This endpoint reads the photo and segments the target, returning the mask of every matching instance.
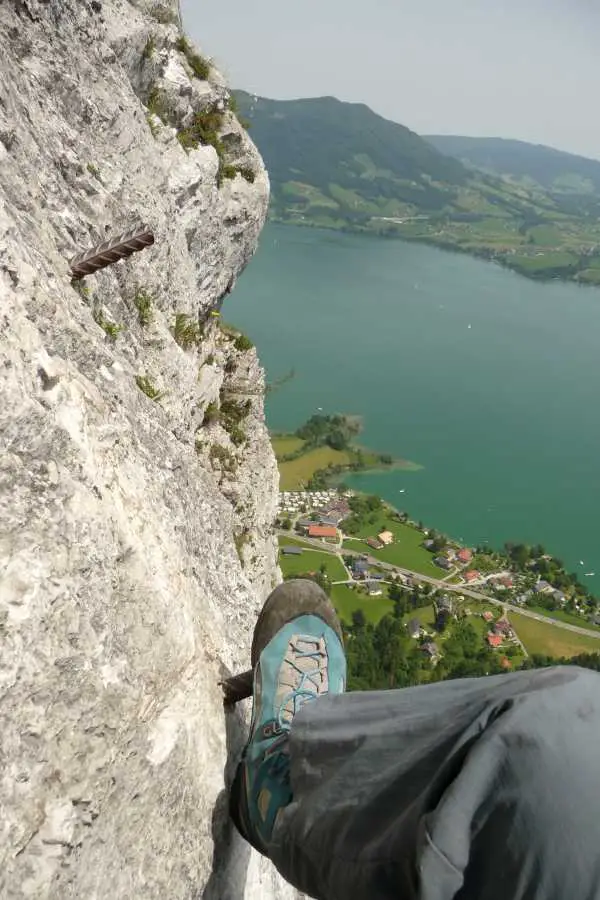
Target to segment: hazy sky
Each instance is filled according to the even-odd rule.
[[[206,4],[191,0],[181,0],[185,28],[208,56],[212,57],[233,85],[268,97],[285,98],[332,95],[344,100],[364,102],[383,115],[422,133],[448,133],[518,138],[600,158],[600,3],[596,0],[360,0],[276,0],[228,0]]]

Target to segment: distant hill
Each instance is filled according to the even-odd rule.
[[[384,119],[364,104],[342,102],[332,97],[279,101],[258,97],[255,103],[253,96],[240,91],[235,93],[243,115],[251,121],[253,138],[260,144],[273,179],[277,182],[296,180],[302,175],[324,187],[333,180],[351,188],[359,178],[371,186],[387,185],[396,180],[402,185],[405,181],[464,183],[469,175],[461,164],[432,148],[430,144],[404,126]]]
[[[474,162],[476,138],[422,138],[405,126],[386,120],[363,104],[342,102],[332,97],[278,101],[236,91],[233,96],[240,118],[246,122],[268,168],[272,187],[270,214],[276,221],[401,237],[496,260],[533,278],[567,278],[600,284],[600,188],[600,163],[582,159],[593,168],[574,168],[571,155],[510,141],[488,141],[498,155],[502,146],[513,168],[502,170],[499,156],[483,150]],[[539,160],[534,170],[524,157],[519,169],[516,162],[518,146],[547,152],[545,168]],[[568,161],[559,161],[551,168],[552,153]]]
[[[364,104],[342,102],[332,97],[280,101],[254,97],[237,90],[235,94],[241,117],[249,122],[253,139],[264,157],[271,179],[274,208],[279,211],[307,208],[320,209],[324,218],[335,217],[336,212],[356,221],[377,213],[391,215],[411,212],[415,207],[419,210],[441,210],[453,198],[454,192],[448,188],[467,184],[470,174],[461,163],[440,153],[408,128],[382,118]]]
[[[477,138],[458,136],[443,136],[434,135],[424,137],[434,147],[441,152],[478,168],[520,179],[528,179],[552,191],[580,193],[600,192],[600,161],[560,151],[546,146],[499,138]]]

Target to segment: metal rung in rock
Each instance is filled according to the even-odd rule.
[[[148,247],[154,243],[154,235],[147,225],[139,225],[130,229],[119,236],[108,240],[91,249],[77,254],[70,262],[71,271],[73,278],[78,279],[95,272]]]
[[[220,682],[224,695],[224,703],[228,706],[233,705],[240,701],[251,697],[253,693],[253,671],[249,670],[239,675],[230,677]]]

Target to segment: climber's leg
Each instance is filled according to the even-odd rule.
[[[232,789],[230,807],[232,816],[242,835],[260,851],[267,855],[275,820],[291,799],[288,736],[293,718],[304,704],[326,694],[338,694],[345,689],[346,665],[339,623],[333,607],[325,594],[314,582],[300,579],[282,584],[271,593],[261,613],[255,630],[252,651],[252,661],[254,672],[254,701],[250,737]]]
[[[319,900],[451,900],[600,900],[600,674],[571,666],[483,678],[454,681],[396,691],[326,696],[306,705],[294,718],[289,739],[292,801],[279,812],[270,839],[266,839],[268,854],[287,881]]]

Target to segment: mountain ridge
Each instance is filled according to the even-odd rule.
[[[277,221],[415,240],[494,260],[532,278],[570,278],[585,283],[600,283],[600,175],[598,192],[577,182],[574,190],[551,188],[537,181],[481,169],[448,155],[407,127],[386,119],[362,103],[348,103],[328,96],[279,101],[236,90],[236,102],[268,167],[271,185],[270,217]]]
[[[441,152],[480,168],[490,169],[499,174],[518,175],[527,175],[546,187],[553,188],[552,179],[574,172],[584,178],[589,178],[593,181],[595,190],[600,190],[600,160],[539,143],[533,143],[517,139],[498,137],[476,137],[456,135],[423,135],[424,139]]]

